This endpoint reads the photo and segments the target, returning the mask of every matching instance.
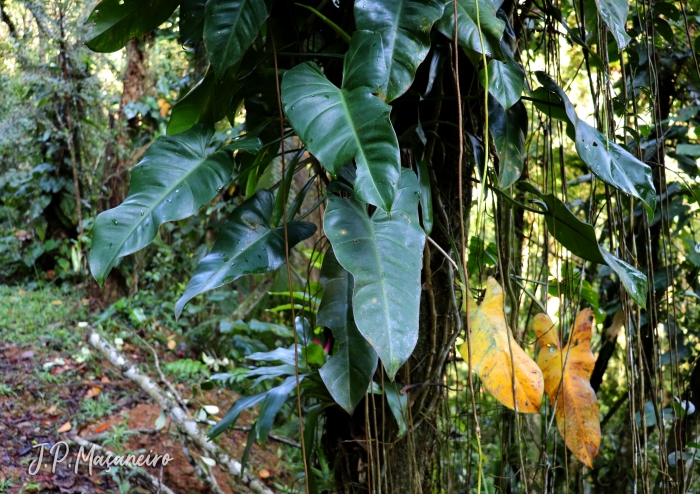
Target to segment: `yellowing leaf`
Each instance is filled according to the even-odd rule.
[[[592,332],[592,310],[584,309],[577,316],[567,345],[562,348],[554,324],[546,314],[535,315],[534,328],[542,348],[538,356],[538,364],[542,370],[545,380],[545,389],[552,404],[556,404],[555,416],[558,429],[567,446],[577,459],[592,468],[594,459],[599,449],[601,436],[596,395],[590,384],[590,379],[595,363],[595,358],[590,348]]]
[[[523,413],[538,413],[542,398],[544,386],[542,373],[536,364],[514,340],[511,330],[507,326],[503,306],[503,290],[494,278],[488,278],[485,299],[479,306],[471,299],[469,315],[470,319],[472,354],[472,369],[480,378],[485,388],[498,400],[507,407]],[[458,349],[466,362],[468,359],[468,347],[466,342]]]
[[[88,390],[85,396],[85,398],[93,398],[100,394],[101,390],[99,387],[95,386]]]
[[[72,429],[72,425],[70,421],[69,421],[65,423],[60,427],[57,430],[58,433],[62,433],[70,431]]]
[[[58,305],[62,305],[63,303],[63,301],[59,300],[53,300],[51,303],[51,304],[56,306]]]

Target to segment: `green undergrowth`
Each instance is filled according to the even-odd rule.
[[[47,286],[42,288],[26,290],[21,288],[2,285],[0,289],[0,340],[8,343],[26,346],[39,341],[57,350],[74,348],[78,346],[82,334],[74,329],[77,323],[85,320],[88,316],[87,303],[84,292],[71,287],[68,291],[56,286]]]

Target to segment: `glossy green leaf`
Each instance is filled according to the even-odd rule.
[[[630,265],[614,256],[598,244],[593,226],[578,219],[568,208],[564,203],[552,194],[543,194],[535,187],[527,183],[522,183],[523,188],[539,197],[546,210],[544,213],[549,232],[566,248],[574,254],[584,259],[594,262],[608,265],[618,276],[631,298],[642,307],[646,307],[646,301],[648,289],[646,276]]]
[[[180,38],[180,42],[184,45],[191,45],[203,39],[203,32],[205,7],[207,0],[180,0],[180,20],[179,24]]]
[[[261,443],[266,440],[271,430],[275,417],[282,406],[296,388],[296,375],[291,375],[284,380],[282,384],[271,389],[265,393],[265,396],[261,403],[255,426],[256,437],[257,441]],[[300,385],[304,375],[300,375],[299,379]]]
[[[525,73],[523,69],[518,63],[506,56],[504,62],[497,60],[491,60],[488,64],[488,86],[489,94],[493,96],[500,104],[503,108],[507,110],[520,100],[521,95],[524,85],[524,81]],[[481,80],[483,81],[484,70],[480,71]]]
[[[266,392],[244,397],[237,400],[225,415],[224,417],[208,434],[211,439],[215,438],[229,428],[234,426],[238,418],[243,411],[256,405],[262,401],[265,398]]]
[[[628,294],[637,304],[646,309],[646,303],[648,288],[647,277],[642,273],[629,264],[616,257],[604,249],[600,248],[601,252],[610,268],[618,275]]]
[[[401,437],[407,430],[408,400],[408,396],[401,393],[401,386],[397,383],[385,383],[384,387],[387,403],[393,416],[394,416],[397,422],[399,430],[397,437]]]
[[[522,188],[538,197],[544,207],[543,213],[550,233],[565,247],[574,254],[584,259],[605,265],[605,259],[601,253],[593,226],[581,220],[572,213],[566,205],[553,194],[544,194],[535,187],[526,182],[521,182]]]
[[[387,78],[386,63],[384,57],[383,40],[379,34],[368,31],[356,31],[352,39],[347,53],[344,58],[342,88],[349,92],[359,88],[366,88],[375,94],[383,84],[384,85]]]
[[[434,218],[433,213],[432,194],[429,170],[428,167],[427,160],[424,158],[419,161],[417,166],[420,189],[420,199],[422,224],[427,236],[432,232]]]
[[[389,102],[404,94],[413,81],[418,67],[426,57],[430,48],[430,33],[432,26],[442,15],[445,7],[444,0],[397,0],[389,1],[362,0],[355,2],[354,12],[357,29],[375,32],[381,35],[389,80],[380,89],[380,96]]]
[[[642,200],[646,207],[649,218],[653,217],[656,201],[656,194],[653,183],[651,168],[636,158],[620,146],[610,140],[606,139],[605,135],[578,118],[572,104],[562,89],[545,73],[540,71],[536,73],[537,77],[544,89],[557,95],[563,103],[568,118],[575,130],[575,143],[577,152],[593,173],[606,183]]]
[[[485,54],[493,58],[501,58],[501,53],[499,44],[505,28],[505,23],[497,17],[495,5],[489,0],[478,0],[479,16]],[[476,0],[457,0],[458,30],[459,46],[482,54],[481,42],[477,23],[476,8]],[[446,2],[443,17],[435,24],[439,31],[450,39],[454,39],[454,12],[453,1]]]
[[[377,367],[378,359],[375,351],[358,330],[354,321],[352,302],[354,285],[353,276],[339,264],[331,248],[325,254],[320,276],[320,280],[323,286],[323,297],[317,314],[317,324],[331,329],[338,344],[336,352],[319,371],[321,377],[333,399],[345,410],[352,415],[355,408],[365,394]]]
[[[398,142],[389,118],[391,108],[372,93],[370,87],[362,86],[351,91],[345,88],[339,89],[330,82],[314,63],[303,63],[286,72],[282,81],[282,99],[284,110],[291,124],[306,147],[330,173],[336,176],[343,165],[354,159],[357,164],[356,193],[359,200],[373,204],[386,210],[390,209],[395,196],[400,174],[400,160]],[[363,41],[364,37],[356,33],[351,44]],[[384,68],[384,64],[377,61],[377,67]],[[346,63],[346,71],[350,69]]]
[[[88,18],[87,23],[91,28],[86,45],[92,50],[98,52],[112,52],[120,50],[130,39],[140,36],[153,30],[168,19],[181,1],[178,0],[104,0],[97,5]]]
[[[501,189],[506,189],[518,180],[522,172],[525,153],[525,143],[528,126],[527,113],[525,106],[520,100],[505,112],[502,107],[493,96],[489,96],[489,127],[495,146],[498,157],[499,169],[498,183]]]
[[[422,255],[425,241],[425,234],[418,220],[419,187],[415,173],[408,169],[402,169],[401,179],[395,201],[390,214],[378,208],[370,218],[365,204],[353,199],[330,197],[325,216],[325,229],[339,263],[353,275],[355,282],[353,309],[358,329],[374,348],[382,361],[391,380],[413,352],[418,336],[418,312],[420,303]]]
[[[557,95],[549,92],[542,87],[537,87],[532,93],[533,103],[537,109],[554,119],[569,123],[570,123],[563,103]]]
[[[226,117],[234,95],[242,86],[236,79],[236,69],[231,69],[224,78],[217,80],[213,71],[209,68],[204,78],[200,81],[182,98],[173,106],[167,129],[167,135],[173,135],[187,130],[198,123],[204,123],[212,125]]]
[[[595,0],[596,7],[601,17],[613,35],[618,45],[618,49],[623,50],[627,45],[631,39],[626,32],[625,27],[629,10],[629,5],[627,0]]]
[[[310,188],[318,175],[314,175],[307,182],[304,186],[295,197],[287,210],[287,221],[291,221],[300,209],[303,203]]]
[[[203,206],[213,199],[230,178],[235,167],[231,152],[222,150],[210,155],[206,151],[213,131],[199,124],[190,130],[176,136],[161,136],[151,146],[140,163],[135,166],[132,172],[129,195],[119,207],[100,213],[93,226],[92,248],[89,255],[90,268],[97,281],[101,284],[119,257],[134,253],[149,244],[155,236],[159,226],[165,222],[183,219],[195,214]],[[236,141],[237,148],[255,152],[260,148],[260,141],[256,139]]]
[[[206,3],[203,36],[209,58],[219,78],[229,68],[239,61],[248,48],[256,38],[261,27],[269,15],[271,7],[271,0],[210,0]]]
[[[261,189],[235,209],[219,232],[215,243],[210,253],[201,260],[184,293],[175,306],[175,314],[179,317],[186,303],[194,297],[204,292],[231,282],[243,275],[262,273],[276,269],[286,263],[284,227],[269,228],[274,201],[272,192]],[[292,221],[287,224],[289,248],[314,234],[317,226],[307,222]]]

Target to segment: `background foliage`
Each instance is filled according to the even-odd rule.
[[[0,85],[0,282],[30,289],[79,286],[99,302],[103,331],[129,325],[157,340],[163,326],[179,333],[182,343],[164,369],[177,380],[194,380],[203,389],[230,389],[242,396],[209,432],[214,438],[233,427],[244,409],[258,409],[248,442],[265,441],[273,430],[298,439],[301,447],[285,453],[296,479],[285,489],[312,492],[696,492],[700,487],[695,466],[700,388],[698,317],[700,245],[697,235],[700,71],[700,5],[693,1],[517,2],[416,0],[296,3],[281,0],[135,1],[0,1]],[[595,453],[585,460],[562,425],[556,390],[533,360],[544,352],[568,354],[569,333],[581,310],[591,310],[593,364],[584,348],[574,351],[588,399],[587,420],[600,426]],[[538,313],[549,313],[558,338],[546,339],[532,327]]]

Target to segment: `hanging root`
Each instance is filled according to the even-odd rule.
[[[216,444],[208,439],[205,434],[200,431],[196,422],[171,398],[149,377],[140,373],[134,364],[130,362],[115,348],[93,331],[89,337],[89,343],[103,354],[109,361],[114,366],[126,377],[137,384],[159,405],[166,415],[170,417],[174,425],[204,452],[230,473],[234,477],[238,478],[252,491],[257,494],[273,494],[273,492],[248,472],[241,473],[241,464],[226,453]]]

